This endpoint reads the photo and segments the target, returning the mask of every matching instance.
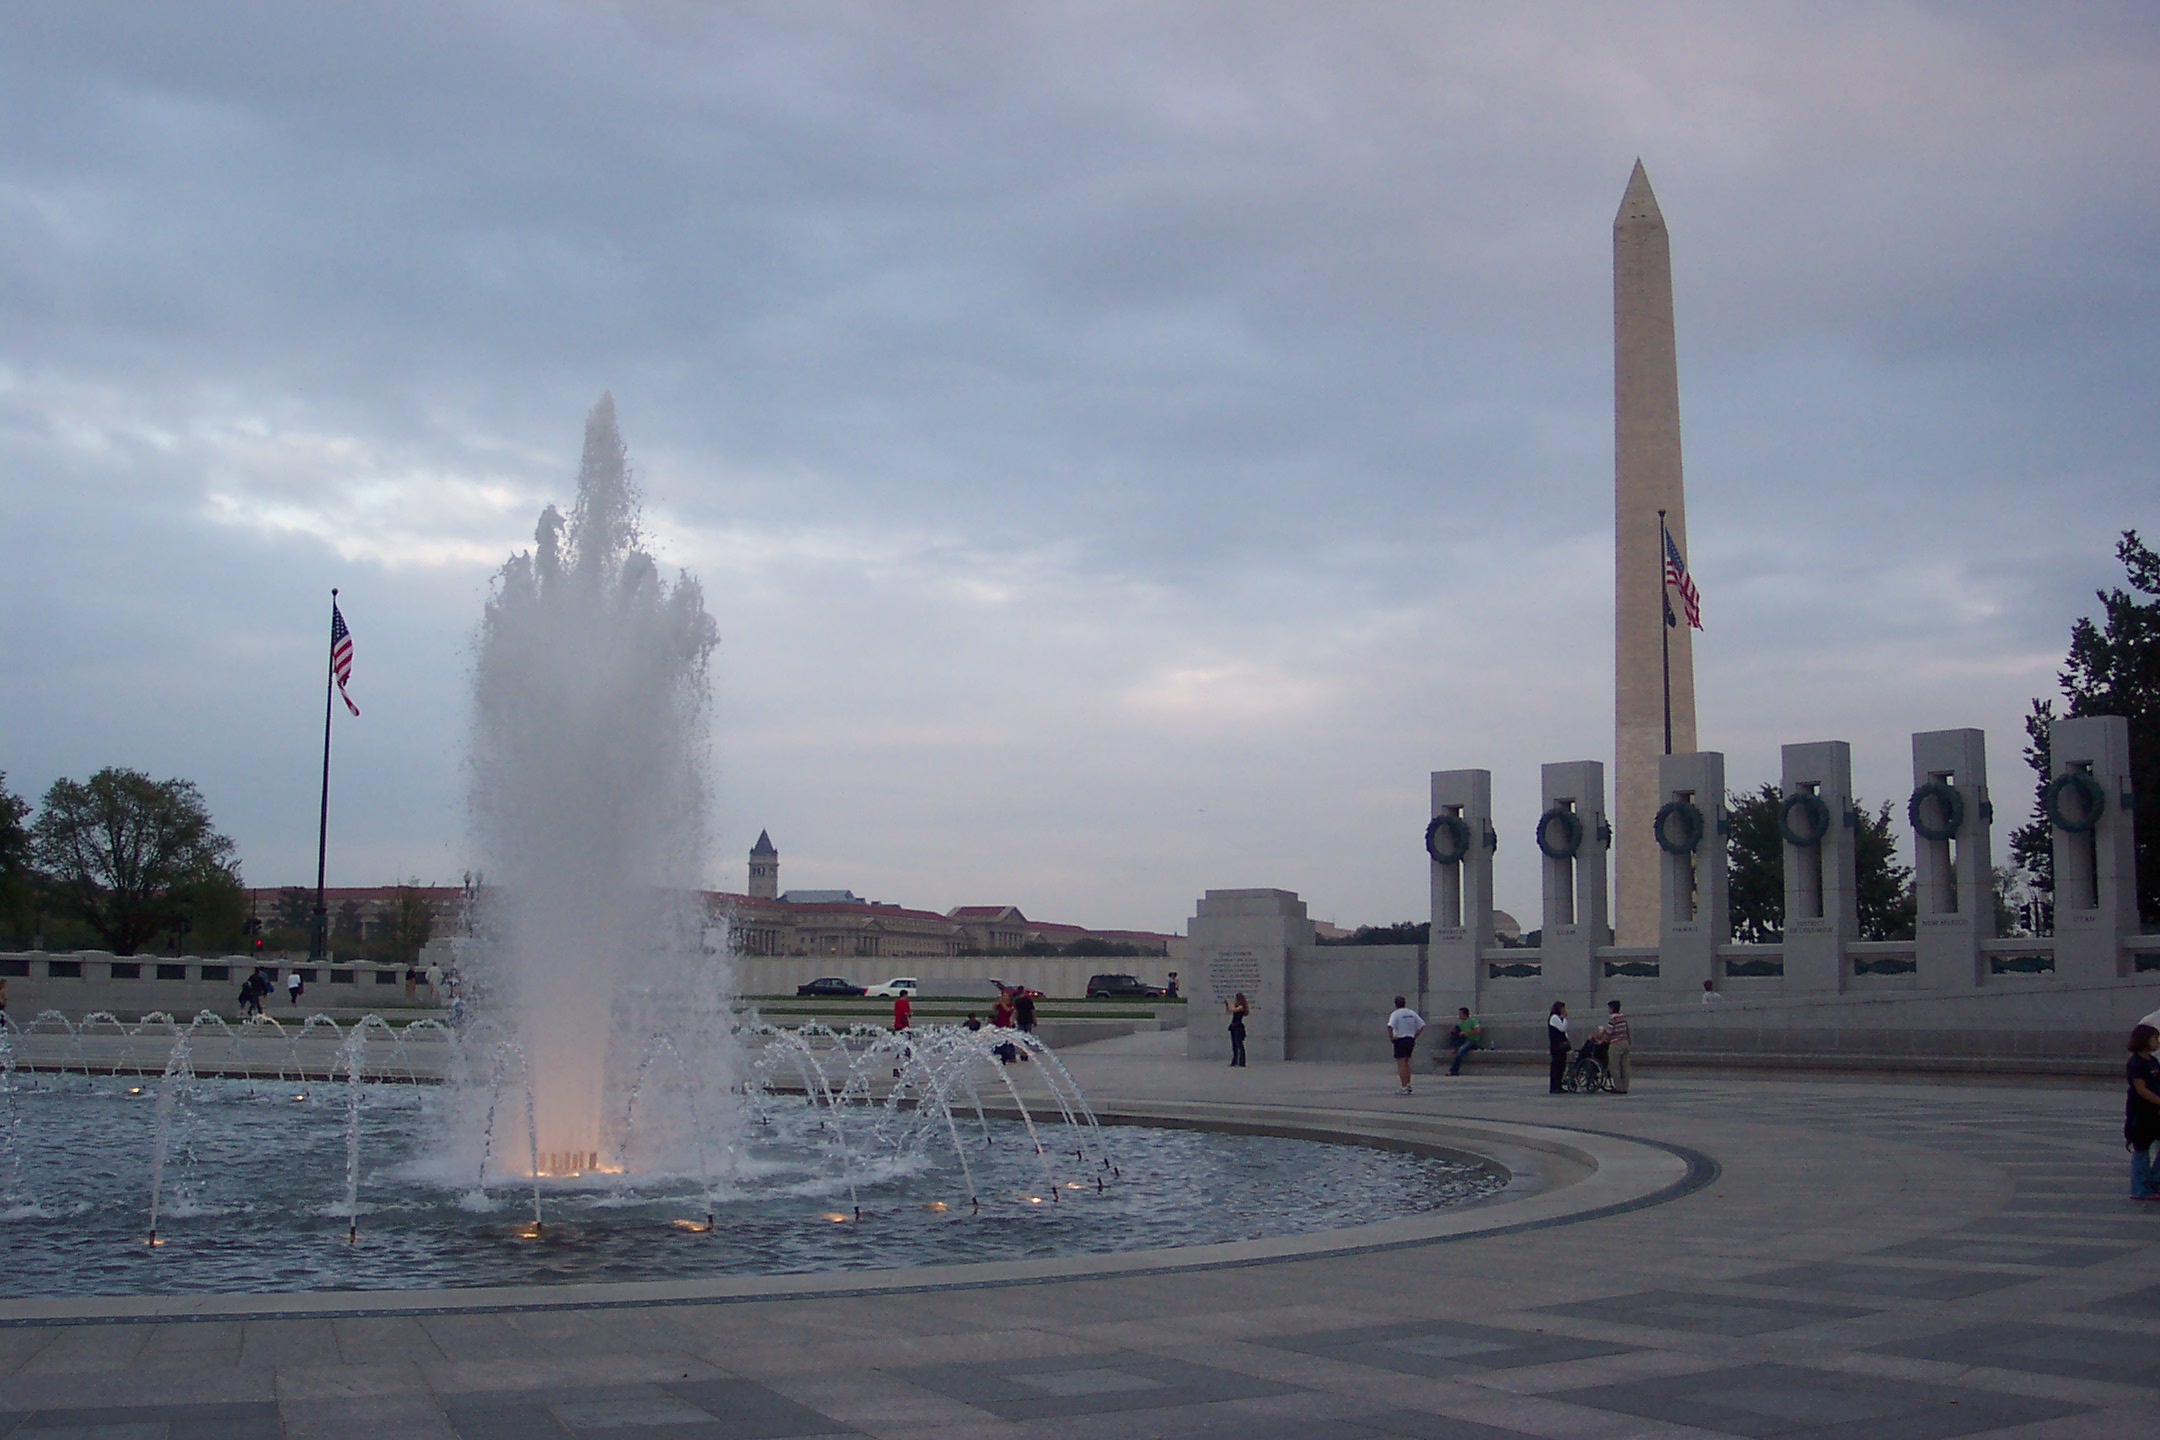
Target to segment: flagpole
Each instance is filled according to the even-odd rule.
[[[1665,546],[1673,543],[1665,526],[1665,512],[1660,509],[1657,513],[1657,657],[1665,669],[1665,753],[1672,754],[1672,594],[1667,580],[1671,573],[1665,565]],[[330,743],[324,738],[322,757],[322,774],[330,774]]]
[[[324,741],[318,837],[318,867],[316,893],[311,928],[310,963],[323,963],[327,955],[327,921],[325,887],[328,792],[330,769],[331,732],[335,669],[335,623],[338,589],[334,587],[331,592],[333,604],[332,638],[327,648]]]

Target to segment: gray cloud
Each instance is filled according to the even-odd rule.
[[[355,882],[461,866],[464,647],[490,570],[569,487],[583,408],[613,388],[666,555],[702,576],[723,629],[716,747],[727,863],[769,824],[790,876],[935,905],[1002,898],[1074,920],[1171,925],[1205,885],[1289,884],[1344,922],[1418,914],[1422,772],[1485,763],[1522,831],[1540,762],[1610,750],[1610,221],[1629,162],[1644,154],[1674,230],[1694,557],[1713,626],[1698,649],[1705,732],[1741,782],[1773,775],[1779,740],[1851,737],[1869,794],[1899,792],[1906,729],[1983,723],[2013,787],[2018,712],[2049,680],[2121,526],[2154,526],[2160,31],[2142,6],[1545,6],[466,6],[67,6],[11,15],[0,64],[0,590],[0,763],[27,788],[113,760],[200,779],[261,884],[298,877],[312,856],[311,724],[324,588],[348,585],[367,716],[342,732],[338,872]],[[1505,903],[1528,909],[1535,880],[1518,844],[1503,852]]]

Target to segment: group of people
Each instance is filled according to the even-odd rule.
[[[1632,1028],[1619,999],[1608,1001],[1606,1020],[1583,1041],[1580,1056],[1595,1059],[1612,1075],[1614,1093],[1628,1094],[1631,1081]],[[1395,1060],[1400,1094],[1413,1094],[1412,1067],[1417,1041],[1428,1027],[1424,1017],[1408,1005],[1406,996],[1396,995],[1385,1025]],[[1548,1017],[1551,1093],[1560,1094],[1571,1054],[1570,1023],[1565,1002],[1555,1001]],[[1484,1026],[1468,1007],[1460,1007],[1446,1039],[1451,1055],[1447,1074],[1459,1077],[1464,1060],[1485,1044]],[[1256,1008],[1242,991],[1223,1003],[1228,1017],[1232,1068],[1246,1066],[1247,1023]],[[2156,1182],[2160,1182],[2160,1161],[2156,1161]],[[2156,1080],[2160,1080],[2160,1064],[2156,1064]]]
[[[1023,985],[1008,986],[1000,983],[998,997],[991,1007],[989,1024],[996,1028],[1013,1030],[1032,1035],[1038,1024],[1036,1002],[1043,997],[1041,993]],[[892,1028],[896,1034],[911,1028],[912,1002],[904,993],[895,997]],[[1003,1064],[1027,1063],[1032,1057],[1014,1043],[1006,1042],[996,1046],[996,1053]],[[969,1011],[962,1026],[972,1032],[981,1030],[985,1024],[976,1012]]]
[[[1628,1094],[1631,1080],[1631,1026],[1619,999],[1608,1000],[1606,1021],[1586,1037],[1579,1051],[1574,1052],[1577,1062],[1595,1059],[1611,1077],[1613,1093]],[[1571,1054],[1570,1020],[1566,1003],[1555,1000],[1548,1015],[1547,1032],[1549,1055],[1549,1093],[1562,1094]]]
[[[264,1001],[274,992],[274,977],[265,967],[257,966],[243,982],[237,998],[242,1015],[261,1015],[265,1013]],[[306,987],[297,970],[287,976],[287,985],[290,1005],[297,1006]]]

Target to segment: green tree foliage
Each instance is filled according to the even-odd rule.
[[[1729,909],[1734,939],[1742,943],[1773,943],[1782,939],[1785,910],[1784,845],[1777,818],[1784,797],[1778,786],[1766,783],[1753,792],[1729,795]],[[1871,941],[1909,938],[1913,933],[1915,910],[1911,868],[1897,863],[1895,830],[1890,801],[1873,812],[1856,800],[1857,825],[1855,853],[1857,887],[1856,908],[1860,938]]]
[[[31,837],[27,818],[30,812],[29,804],[6,787],[6,772],[0,770],[0,921],[19,939],[26,937],[34,928],[35,898],[35,876],[32,866]]]
[[[432,902],[416,878],[396,887],[389,913],[386,939],[391,958],[403,963],[412,963],[432,937],[435,918]]]
[[[2125,530],[2114,553],[2124,567],[2129,586],[2096,592],[2104,613],[2099,625],[2087,616],[2074,621],[2065,667],[2059,677],[2070,718],[2119,714],[2129,720],[2132,794],[2144,805],[2136,827],[2138,912],[2147,921],[2160,917],[2160,826],[2151,818],[2160,802],[2160,559],[2133,530]],[[2012,834],[2013,853],[2036,893],[2052,895],[2052,836],[2036,805],[2035,820]],[[2052,702],[2036,699],[2027,720],[2027,756],[2044,788],[2049,762],[2045,723],[2053,718]]]
[[[1916,906],[1911,867],[1897,864],[1896,834],[1892,817],[1892,802],[1885,801],[1872,815],[1856,798],[1855,809],[1859,818],[1855,850],[1857,892],[1856,908],[1860,939],[1885,940],[1912,938],[1915,932]]]
[[[1729,912],[1734,940],[1741,943],[1774,943],[1781,940],[1784,909],[1783,844],[1777,825],[1777,810],[1782,798],[1778,787],[1765,782],[1756,792],[1729,795]]]
[[[2042,811],[2041,798],[2049,781],[2052,765],[2049,729],[2055,718],[2053,700],[2035,698],[2024,723],[2027,739],[2022,755],[2035,774],[2035,796],[2031,820],[2010,832],[2011,858],[2031,894],[2030,913],[2020,917],[2023,925],[2037,934],[2052,934],[2052,899],[2054,887],[2051,828]]]
[[[1352,935],[1335,938],[1321,938],[1315,943],[1322,945],[1360,946],[1426,944],[1429,940],[1430,923],[1404,921],[1385,926],[1360,925]]]
[[[185,923],[207,934],[229,919],[235,928],[245,908],[231,840],[216,831],[197,787],[184,780],[155,781],[138,771],[107,767],[84,783],[62,778],[49,788],[31,833],[33,859],[68,903],[115,954],[133,955],[147,942]]]

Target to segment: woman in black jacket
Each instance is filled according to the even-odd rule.
[[[1569,1024],[1565,1002],[1554,1001],[1548,1019],[1549,1073],[1549,1093],[1556,1094],[1562,1093],[1562,1084],[1569,1055]]]

